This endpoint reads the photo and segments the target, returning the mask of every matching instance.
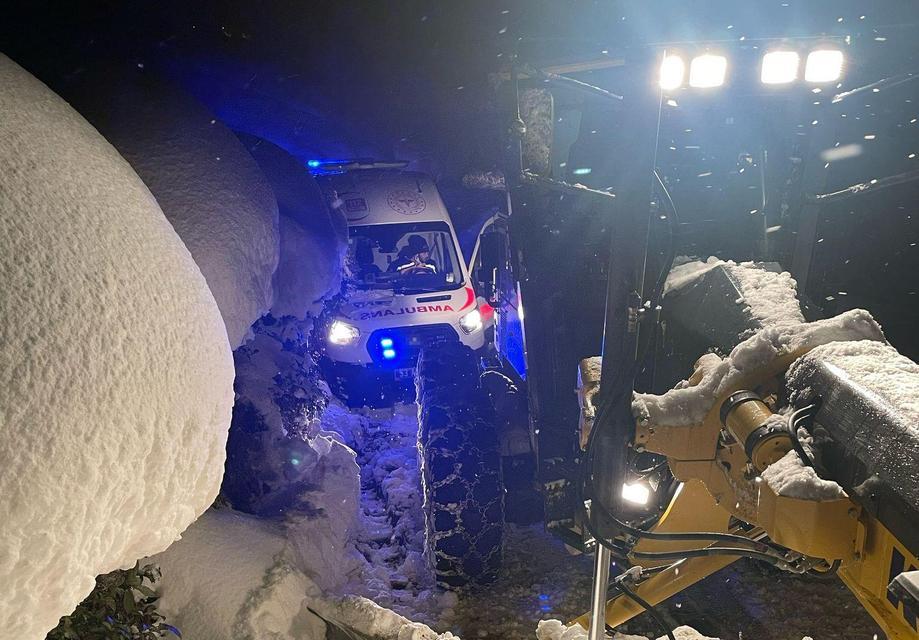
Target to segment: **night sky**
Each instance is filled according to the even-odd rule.
[[[294,2],[195,1],[93,2],[19,2],[7,13],[0,29],[0,49],[64,96],[71,81],[94,67],[115,65],[164,77],[197,97],[233,129],[268,139],[303,160],[354,155],[409,159],[435,175],[448,192],[470,168],[494,168],[502,154],[500,140],[508,122],[497,106],[490,75],[505,70],[515,54],[538,65],[615,55],[655,43],[701,41],[757,52],[756,38],[846,36],[858,58],[849,60],[844,90],[896,74],[919,71],[919,14],[913,2],[805,2],[798,0],[746,3],[624,2],[575,0]],[[919,82],[910,82],[831,106],[828,96],[799,96],[796,103],[763,102],[760,111],[780,114],[748,116],[762,96],[725,93],[720,103],[694,104],[690,96],[681,112],[665,120],[659,143],[659,164],[671,183],[682,220],[699,224],[685,227],[683,253],[691,253],[716,219],[720,228],[747,213],[749,194],[731,191],[738,183],[735,132],[725,141],[714,118],[749,117],[778,146],[770,179],[769,225],[777,227],[776,248],[793,241],[788,213],[800,203],[783,199],[781,184],[790,175],[789,160],[799,154],[795,139],[862,146],[858,158],[832,163],[824,186],[830,190],[919,168]],[[819,217],[814,262],[805,292],[830,315],[861,305],[875,313],[894,345],[915,359],[919,354],[915,327],[919,314],[919,188],[915,182],[825,207]],[[460,196],[459,209],[485,206]],[[582,79],[599,82],[603,75],[583,74]]]

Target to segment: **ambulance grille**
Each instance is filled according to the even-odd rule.
[[[370,356],[375,363],[389,367],[402,368],[414,366],[422,348],[432,345],[452,341],[458,341],[459,337],[455,329],[450,324],[435,324],[418,326],[396,327],[376,330],[371,335],[366,347]],[[387,350],[394,352],[395,356],[383,357]]]

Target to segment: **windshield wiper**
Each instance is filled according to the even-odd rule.
[[[443,286],[435,287],[421,287],[415,286],[413,287],[401,287],[394,289],[395,293],[405,295],[410,295],[422,293],[434,293],[450,291],[454,289]]]

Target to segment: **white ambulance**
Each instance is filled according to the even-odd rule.
[[[349,248],[345,274],[348,295],[324,327],[326,374],[334,390],[354,404],[386,396],[386,389],[392,386],[409,388],[418,355],[423,347],[435,342],[458,341],[476,351],[486,346],[486,333],[492,322],[493,309],[477,297],[448,212],[432,179],[428,175],[402,170],[403,164],[360,161],[346,161],[314,165],[315,175],[330,205],[345,213],[349,227]]]

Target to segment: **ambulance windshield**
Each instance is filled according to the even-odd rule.
[[[463,276],[452,235],[447,224],[443,222],[424,222],[376,225],[352,226],[349,231],[349,247],[346,265],[346,276],[349,283],[359,289],[391,289],[398,293],[414,293],[457,289],[463,284]]]

